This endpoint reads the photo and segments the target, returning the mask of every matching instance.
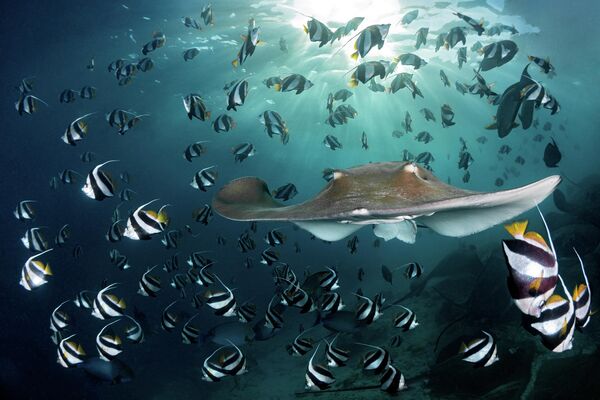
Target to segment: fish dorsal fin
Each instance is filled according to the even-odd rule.
[[[156,211],[152,210],[145,210],[145,213],[153,219],[158,220],[158,215]]]
[[[545,303],[545,305],[550,305],[556,303],[565,301],[565,299],[561,296],[557,294],[553,294]]]
[[[459,349],[459,354],[466,352],[468,348],[467,349],[467,345],[463,342],[462,342]]]
[[[525,234],[526,229],[528,224],[528,220],[523,220],[521,221],[516,221],[511,223],[504,226],[510,235],[516,238],[522,238]]]
[[[539,233],[535,232],[529,232],[525,233],[524,238],[529,239],[543,246],[546,250],[551,251],[550,247],[548,245],[545,240]]]

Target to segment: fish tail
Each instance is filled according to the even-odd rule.
[[[351,54],[351,58],[355,61],[359,60],[358,59],[358,54],[359,56],[358,52],[355,52]]]
[[[236,68],[239,66],[239,62],[238,59],[236,59],[232,61],[232,65],[235,69]]]
[[[273,86],[276,92],[277,90],[278,92],[281,91],[281,84],[279,83],[274,84]]]

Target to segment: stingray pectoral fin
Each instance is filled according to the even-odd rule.
[[[404,220],[404,221],[393,223],[384,223],[375,225],[373,232],[375,236],[382,238],[386,241],[396,238],[404,242],[411,244],[415,242],[416,238],[417,228],[416,223],[412,220]]]
[[[330,241],[338,241],[352,234],[364,226],[365,225],[342,223],[332,220],[315,220],[313,221],[291,221],[301,228],[308,231],[316,237],[323,240]]]
[[[214,210],[226,218],[240,221],[269,219],[274,220],[279,219],[273,215],[274,210],[285,207],[273,199],[265,182],[255,177],[243,177],[232,181],[221,189],[214,198],[212,205]]]
[[[444,210],[436,212],[432,215],[417,218],[417,222],[425,225],[440,234],[453,237],[461,237],[479,232],[508,220],[534,207],[550,195],[561,181],[560,176],[551,176],[533,183],[519,188],[499,192],[475,194],[444,201],[448,203]]]

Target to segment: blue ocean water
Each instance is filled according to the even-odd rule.
[[[325,168],[343,169],[374,162],[402,161],[404,149],[415,155],[427,151],[436,159],[429,165],[440,180],[470,191],[490,191],[515,188],[558,173],[564,178],[559,190],[567,196],[568,208],[550,197],[540,204],[556,244],[561,273],[570,289],[582,280],[573,245],[583,255],[592,291],[598,279],[597,139],[597,115],[598,5],[588,2],[569,4],[558,1],[448,1],[213,1],[214,25],[206,25],[199,14],[206,3],[198,1],[49,2],[33,1],[23,4],[2,4],[3,138],[3,187],[1,220],[7,232],[1,249],[5,265],[1,304],[5,325],[0,331],[0,392],[4,398],[238,398],[283,399],[299,397],[382,398],[378,376],[363,373],[361,341],[387,348],[409,387],[400,395],[409,398],[593,398],[600,389],[591,377],[598,372],[598,325],[594,318],[582,332],[575,332],[572,350],[554,355],[521,326],[521,316],[508,293],[501,241],[509,236],[500,225],[461,239],[443,236],[419,226],[415,245],[375,238],[369,225],[357,232],[358,248],[352,255],[345,239],[328,244],[287,222],[259,222],[255,233],[256,249],[242,254],[236,242],[251,223],[231,221],[216,214],[206,227],[193,220],[192,213],[210,201],[225,184],[242,176],[258,176],[272,189],[294,182],[299,194],[286,204],[310,200],[327,184],[322,177]],[[292,358],[286,349],[302,328],[316,327],[310,335],[320,347],[320,363],[325,363],[323,338],[333,338],[315,311],[301,315],[295,308],[286,309],[283,328],[268,338],[257,338],[251,327],[262,318],[275,291],[273,267],[259,263],[266,233],[277,228],[286,236],[285,244],[276,248],[281,262],[287,262],[300,280],[329,266],[337,270],[346,311],[357,308],[356,290],[371,298],[382,292],[388,305],[399,299],[417,315],[419,327],[402,334],[392,323],[399,310],[388,307],[375,323],[339,337],[340,346],[351,349],[351,359],[346,367],[334,368],[334,392],[315,394],[304,391],[306,370],[312,353]],[[127,302],[126,314],[144,321],[145,341],[139,344],[124,343],[119,359],[134,371],[131,381],[113,384],[88,376],[81,366],[67,369],[56,363],[57,347],[50,339],[49,318],[56,306],[85,289],[96,293],[104,283],[121,282],[114,293]],[[202,381],[203,360],[221,345],[213,343],[210,329],[238,318],[218,317],[206,304],[197,310],[190,305],[193,295],[206,289],[193,283],[186,285],[186,299],[168,284],[173,275],[189,270],[185,260],[193,251],[203,251],[217,262],[212,270],[232,289],[239,304],[249,300],[257,306],[255,321],[220,337],[241,336],[248,372],[216,382]],[[560,113],[541,108],[533,114],[539,125],[525,130],[518,126],[505,138],[486,128],[498,108],[483,97],[455,90],[455,81],[471,85],[482,56],[471,49],[477,40],[485,45],[501,40],[515,41],[519,51],[509,63],[482,73],[491,89],[499,95],[518,80],[530,54],[549,59],[557,73],[552,79],[532,63],[528,72],[560,102]],[[107,242],[104,237],[124,187],[136,192],[119,207],[124,219],[140,205],[156,198],[168,205],[169,228],[183,232],[177,249],[165,249],[160,240]],[[370,91],[367,84],[349,88],[351,69],[363,61],[388,60],[410,51],[428,61],[420,70],[402,64],[380,84],[389,87],[395,73],[408,72],[424,96],[414,99],[405,88],[394,94]],[[29,292],[19,285],[22,266],[32,254],[19,241],[27,229],[41,225],[52,247],[56,231],[68,223],[72,233],[68,243],[42,258],[54,271],[47,284]],[[466,31],[467,62],[459,70],[455,49],[435,51],[436,35],[467,24],[452,12],[469,15],[488,29],[499,23],[518,30],[493,36]],[[494,333],[500,360],[490,367],[475,369],[455,357],[461,341],[481,335],[481,329]],[[64,309],[71,319],[67,330],[90,358],[96,356],[95,336],[106,323],[70,303]],[[137,71],[129,84],[120,86],[107,65],[120,58],[131,64],[144,57],[140,51],[156,32],[164,33],[165,45],[148,54],[155,66],[148,72]],[[117,196],[100,202],[85,197],[80,189],[92,167],[107,160],[120,160],[105,167],[116,183]],[[357,30],[324,47],[310,41],[302,27],[312,16],[333,29],[358,16],[365,18]],[[372,49],[364,60],[352,61],[353,36],[371,24],[391,24],[384,46]],[[346,88],[354,94],[346,101],[359,115],[334,128],[326,124],[328,94]],[[262,83],[266,78],[298,73],[315,85],[300,94],[278,92]],[[26,77],[32,82],[32,94],[45,101],[34,114],[20,116],[13,106],[21,94],[15,88]],[[268,136],[257,116],[268,109],[279,112],[289,128],[289,143]],[[116,108],[147,116],[122,136],[106,122],[105,115]],[[241,47],[251,18],[260,29],[260,44],[238,69],[231,65]],[[210,121],[188,120],[181,98],[199,92],[212,116]],[[137,295],[140,276],[155,264],[163,286],[156,299]],[[242,79],[250,84],[246,102],[235,111],[228,111],[225,84]],[[87,136],[73,148],[60,139],[71,121],[89,112]],[[214,186],[203,193],[189,186],[196,172],[211,165],[219,172]],[[96,87],[96,97],[61,105],[58,97],[65,88],[78,91],[85,86]],[[25,199],[37,200],[35,222],[16,221],[11,211]],[[202,334],[199,344],[182,345],[182,325],[198,312],[195,324]],[[160,326],[163,309],[176,299],[179,318],[174,332],[165,332]],[[563,155],[556,169],[544,165],[544,149],[553,138]],[[473,158],[467,183],[458,164],[462,137]],[[66,168],[79,172],[75,183],[50,188],[48,182]],[[224,112],[235,119],[236,128],[216,134],[210,122]],[[240,143],[253,143],[257,153],[238,164],[230,150]],[[181,156],[188,145],[204,140],[207,152],[189,163]],[[416,261],[424,267],[424,275],[413,281],[404,278],[404,264]],[[111,248],[127,256],[132,267],[122,272],[109,261]],[[443,129],[439,118],[443,103],[453,107],[455,125]],[[532,228],[547,237],[536,209],[525,214]],[[415,50],[415,31],[428,26],[427,44]],[[402,131],[407,111],[413,119],[413,132],[397,138],[391,132]],[[178,253],[180,270],[166,273],[161,265]],[[322,144],[326,135],[334,135],[344,147],[334,151]],[[428,131],[435,139],[426,145],[413,139],[420,131]],[[402,15],[417,9],[420,15],[408,25],[401,24]],[[181,19],[187,16],[197,19],[203,30],[186,27]],[[182,52],[195,46],[200,52],[193,60],[183,61]],[[382,277],[382,264],[394,270],[392,284]],[[425,121],[420,109],[431,108],[437,122]],[[82,163],[82,152],[94,152],[92,163]],[[442,86],[440,69],[448,76],[451,87]],[[362,132],[368,137],[368,150],[361,148]],[[390,346],[392,336],[403,339],[399,347]],[[130,176],[129,184],[118,178],[125,170]],[[502,145],[510,146],[510,154],[498,154]],[[415,295],[420,280],[427,282],[423,291]],[[83,253],[77,259],[72,253],[79,244]],[[356,276],[360,267],[366,273],[362,281]],[[85,68],[93,57],[95,69]]]

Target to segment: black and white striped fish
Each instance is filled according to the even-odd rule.
[[[381,373],[389,367],[391,363],[391,357],[389,352],[385,349],[381,347],[362,343],[356,343],[368,347],[375,349],[368,352],[363,358],[363,369],[367,371],[371,371],[377,374]]]
[[[202,380],[209,382],[217,382],[227,375],[226,373],[222,371],[220,367],[210,360],[215,354],[227,346],[223,346],[218,348],[206,358],[203,363],[202,370]]]
[[[119,283],[114,283],[101,289],[96,296],[93,303],[93,310],[92,315],[97,318],[103,320],[122,316],[126,306],[124,299],[119,299],[115,294],[106,294],[106,292],[114,288]]]
[[[81,98],[86,99],[92,99],[96,97],[96,88],[91,86],[85,86],[80,90],[79,94]]]
[[[152,236],[160,233],[164,231],[169,223],[169,219],[167,215],[164,211],[164,208],[168,206],[168,204],[161,207],[158,212],[151,210],[144,210],[145,207],[158,200],[157,198],[140,206],[128,217],[126,227],[123,233],[124,236],[134,240],[149,240]]]
[[[200,223],[204,225],[208,225],[213,216],[212,206],[205,204],[203,207],[199,208],[193,212],[193,217],[195,221]]]
[[[145,44],[142,49],[142,55],[146,55],[151,52],[155,51],[155,50],[164,46],[166,42],[166,36],[161,32],[155,32],[153,35],[153,39]]]
[[[234,162],[242,162],[248,158],[252,157],[256,154],[256,150],[253,144],[247,142],[241,143],[233,147],[232,147],[231,151],[234,156]]]
[[[29,250],[35,252],[40,252],[48,249],[49,245],[42,232],[45,227],[35,227],[27,230],[21,240],[24,246]]]
[[[142,328],[138,321],[127,315],[123,316],[127,318],[133,322],[133,325],[126,326],[125,331],[126,338],[133,343],[142,343],[144,340],[144,333]]]
[[[266,249],[261,253],[261,263],[270,266],[272,265],[279,260],[279,254],[271,248],[270,247]]]
[[[233,353],[227,354],[220,358],[219,363],[221,371],[230,376],[241,375],[247,372],[246,366],[247,364],[246,358],[239,348],[234,343],[227,339],[227,340],[234,349],[235,350]]]
[[[505,226],[514,239],[503,241],[503,249],[509,273],[508,285],[511,296],[522,313],[536,318],[540,315],[543,304],[554,292],[558,279],[558,265],[549,231],[547,231],[551,246],[548,246],[542,236],[535,232],[525,232],[527,227],[527,221],[519,221]]]
[[[70,368],[74,367],[78,364],[82,363],[86,360],[84,358],[86,354],[82,346],[70,340],[77,334],[73,334],[61,340],[57,348],[57,352],[58,356],[57,361],[59,364],[65,368]]]
[[[186,62],[190,60],[192,60],[200,53],[200,49],[196,47],[195,47],[188,49],[184,50],[184,51],[182,54],[183,57]]]
[[[215,263],[215,261],[211,259],[204,257],[202,254],[208,253],[210,251],[196,251],[198,252],[194,252],[188,257],[187,262],[187,264],[191,267],[197,268],[201,268],[207,266],[209,266]]]
[[[237,126],[235,121],[234,120],[231,116],[224,114],[220,114],[213,122],[213,128],[217,133],[226,132],[230,131],[230,130],[235,128]]]
[[[353,88],[357,86],[359,82],[366,84],[375,77],[379,77],[380,79],[384,79],[388,74],[389,63],[380,61],[368,61],[362,63],[358,65],[351,75],[349,86]]]
[[[481,332],[486,336],[483,338],[478,338],[473,340],[467,344],[462,343],[459,353],[464,361],[474,364],[474,367],[487,367],[499,360],[497,353],[497,345],[493,336],[485,331]]]
[[[208,167],[201,170],[196,173],[191,183],[190,184],[193,188],[198,189],[204,192],[210,187],[214,185],[218,175],[217,171],[214,169],[215,165]]]
[[[380,380],[380,389],[391,394],[395,394],[407,388],[403,374],[396,368],[392,365],[389,365],[383,374]]]
[[[194,18],[190,17],[182,17],[182,19],[181,20],[184,25],[189,28],[193,28],[198,30],[202,30],[201,26]]]
[[[207,264],[199,269],[191,268],[188,271],[188,276],[190,276],[190,279],[199,285],[207,287],[215,282],[215,275],[207,269],[214,264]],[[193,279],[190,275],[191,271],[195,271]]]
[[[280,312],[277,311],[273,305],[273,301],[277,296],[273,296],[268,305],[265,315],[265,326],[272,329],[279,329],[283,327],[283,318]]]
[[[287,201],[295,197],[298,193],[296,186],[292,183],[288,183],[284,185],[279,187],[272,192],[274,198],[277,199],[284,201]]]
[[[310,42],[319,42],[319,48],[331,41],[333,37],[333,33],[325,24],[314,18],[311,18],[304,27],[304,33],[308,34]]]
[[[260,41],[259,37],[260,33],[260,27],[249,27],[247,35],[242,36],[243,41],[242,46],[238,52],[236,58],[232,62],[232,67],[236,68],[244,63],[248,57],[252,55]]]
[[[170,286],[177,290],[179,290],[182,298],[186,297],[185,287],[191,282],[189,277],[188,274],[180,273],[173,275],[171,279]]]
[[[151,271],[155,269],[158,265],[155,265],[144,273],[140,279],[139,283],[139,287],[138,294],[143,296],[156,297],[161,288],[161,283],[160,278],[150,274]]]
[[[192,144],[187,147],[183,154],[183,158],[187,160],[188,162],[192,162],[193,158],[195,158],[199,157],[206,152],[206,148],[203,144],[208,142],[206,141],[200,141]]]
[[[109,163],[119,161],[117,160],[110,160],[98,165],[91,170],[86,179],[86,184],[81,188],[87,197],[100,201],[110,197],[113,197],[115,193],[115,185],[111,177],[103,171],[99,169]]]
[[[356,320],[368,324],[370,324],[378,319],[382,314],[380,305],[376,302],[367,297],[361,295],[355,292],[354,295],[361,299],[366,300],[358,306],[356,313]]]
[[[220,316],[229,317],[236,315],[236,311],[237,305],[235,298],[232,291],[222,282],[218,276],[214,275],[219,282],[224,287],[225,291],[214,291],[208,290],[205,294],[206,304],[215,310],[215,314]]]
[[[65,143],[70,145],[75,146],[77,142],[82,140],[88,132],[88,125],[85,119],[95,113],[90,113],[82,116],[72,121],[66,129],[65,132],[61,138]]]
[[[200,314],[196,314],[190,318],[184,325],[181,332],[182,340],[183,344],[190,344],[197,343],[199,339],[200,335],[200,330],[196,327],[191,324],[192,320]]]
[[[247,323],[252,321],[256,316],[256,305],[249,302],[245,302],[237,308],[236,313],[239,321],[243,323]]]
[[[340,149],[344,147],[334,135],[326,135],[326,136],[323,141],[323,144],[328,148],[334,151],[337,149]]]
[[[30,92],[33,91],[33,78],[35,77],[27,77],[22,79],[18,86],[15,87],[20,93],[25,94]]]
[[[54,249],[51,248],[28,258],[23,267],[21,272],[20,285],[29,291],[37,288],[48,282],[48,277],[52,275],[49,263],[45,264],[41,261],[34,259]]]
[[[307,330],[299,333],[295,338],[292,343],[286,347],[289,354],[293,356],[298,356],[296,357],[302,356],[308,353],[314,347],[312,338],[302,338],[301,336],[305,334]]]
[[[59,230],[55,239],[55,244],[60,247],[61,247],[66,244],[71,235],[71,229],[69,224],[65,224]]]
[[[44,101],[37,97],[30,94],[24,95],[22,94],[19,98],[15,104],[15,108],[20,115],[26,114],[30,115],[34,113],[38,110],[39,103],[43,103],[47,106],[48,104]]]
[[[281,303],[287,306],[291,306],[295,307],[300,308],[300,313],[305,313],[314,311],[316,307],[312,299],[305,290],[303,290],[297,282],[293,283],[290,283],[290,285],[287,289],[282,292],[281,297]]]
[[[286,236],[278,230],[277,229],[273,229],[268,232],[264,239],[266,243],[270,246],[277,246],[285,244]]]
[[[106,240],[112,243],[121,241],[121,240],[123,236],[124,228],[121,226],[122,220],[118,220],[114,222],[113,222],[109,228],[105,236]]]
[[[168,332],[173,331],[178,321],[178,315],[170,311],[170,308],[178,302],[178,300],[176,300],[171,303],[163,310],[161,320],[161,325],[162,329]]]
[[[274,280],[276,284],[283,283],[297,283],[298,281],[296,276],[294,272],[287,263],[281,263],[273,269],[273,274]]]
[[[342,301],[340,293],[334,292],[330,292],[325,294],[321,303],[320,311],[328,313],[334,313],[341,310],[345,308],[345,306]]]
[[[77,294],[74,300],[75,305],[78,307],[85,309],[91,309],[93,306],[93,301],[95,297],[91,291],[87,290],[83,290],[78,293]]]
[[[119,198],[123,201],[129,201],[131,200],[133,196],[132,195],[137,192],[134,191],[128,188],[124,188],[119,194]]]
[[[406,310],[396,315],[394,319],[394,325],[396,328],[400,328],[404,331],[412,330],[412,329],[416,328],[419,324],[416,319],[415,313],[409,309],[401,305],[396,305]]]
[[[153,69],[154,65],[154,63],[151,58],[147,57],[145,57],[141,59],[135,65],[137,70],[139,70],[143,72],[147,72]]]
[[[103,327],[96,336],[96,347],[98,351],[100,358],[106,361],[110,361],[113,359],[123,351],[122,342],[120,337],[114,333],[111,329],[107,332],[110,326],[120,321],[120,319],[118,319],[112,322],[111,322]]]
[[[395,337],[394,335],[390,341],[390,346],[393,347],[399,347],[403,341],[401,335],[396,335]]]
[[[330,342],[324,341],[327,343],[326,356],[328,363],[327,363],[329,367],[338,367],[345,366],[350,356],[350,352],[342,349],[333,345],[339,335],[339,332]]]
[[[567,289],[560,275],[558,276],[567,299],[555,294],[547,299],[541,309],[540,315],[530,326],[541,335],[543,345],[550,350],[557,353],[566,351],[572,348],[573,337],[576,324],[575,303],[570,293]]]
[[[583,261],[577,251],[574,249],[576,255],[580,263],[585,282],[585,284],[580,284],[575,287],[572,297],[575,304],[576,324],[579,329],[586,327],[590,320],[591,314],[591,290]]]
[[[171,230],[167,232],[166,232],[161,240],[161,242],[166,249],[177,249],[179,244],[179,240],[182,236],[181,231],[177,230]]]
[[[179,253],[175,253],[177,254],[172,255],[170,259],[165,260],[163,264],[163,269],[165,272],[169,272],[180,269],[179,268]]]
[[[66,89],[61,92],[61,93],[59,97],[59,102],[62,103],[71,103],[75,101],[78,94],[77,92],[71,89]]]
[[[191,303],[193,307],[197,309],[201,308],[204,304],[203,296],[202,293],[195,293],[192,297]]]
[[[205,121],[209,119],[211,114],[207,109],[202,98],[199,94],[192,93],[184,97],[183,102],[185,109],[189,119],[196,118],[202,121]]]
[[[69,169],[65,169],[61,171],[60,171],[58,176],[59,176],[60,181],[64,184],[72,184],[76,183],[77,179],[76,176],[80,175],[76,171]]]
[[[133,113],[120,109],[114,109],[106,115],[105,118],[108,123],[111,127],[115,127],[119,129],[119,130],[125,126],[131,117],[135,116]]]
[[[52,311],[50,319],[50,329],[55,332],[63,331],[68,325],[70,321],[69,315],[65,312],[60,310],[62,306],[70,302],[72,300],[66,300],[61,303]]]
[[[359,56],[363,59],[375,45],[380,49],[382,48],[390,28],[390,24],[381,24],[379,25],[372,25],[367,27],[361,31],[354,45],[355,52],[350,56],[354,60],[358,60]]]
[[[128,262],[128,257],[122,254],[116,249],[111,249],[109,253],[110,262],[117,267],[122,271],[129,269],[131,266]]]
[[[22,221],[35,219],[36,213],[33,204],[37,202],[36,200],[24,200],[19,202],[15,209],[13,214],[17,219]]]
[[[405,275],[406,279],[412,279],[417,278],[421,276],[423,272],[423,268],[420,264],[415,262],[410,262],[406,267],[405,271]]]
[[[295,91],[297,95],[304,91],[309,89],[315,85],[308,79],[302,75],[298,74],[292,74],[285,77],[281,79],[281,84],[275,84],[273,88],[277,91],[286,92],[291,92]]]
[[[329,388],[335,381],[333,374],[327,369],[321,365],[314,364],[314,359],[319,349],[320,343],[315,350],[312,356],[309,361],[306,374],[305,373],[306,385],[306,389],[311,390],[323,390]]]
[[[256,245],[254,241],[250,236],[249,232],[246,231],[242,233],[238,239],[237,244],[238,249],[243,253],[246,253],[256,248]]]
[[[336,270],[329,267],[325,268],[329,271],[323,271],[320,276],[319,283],[320,287],[327,291],[331,291],[335,290],[339,288],[339,277]]]
[[[228,104],[226,109],[228,110],[232,109],[237,112],[236,107],[243,105],[246,99],[248,93],[249,87],[247,80],[241,80],[235,84],[232,88],[228,94]]]

